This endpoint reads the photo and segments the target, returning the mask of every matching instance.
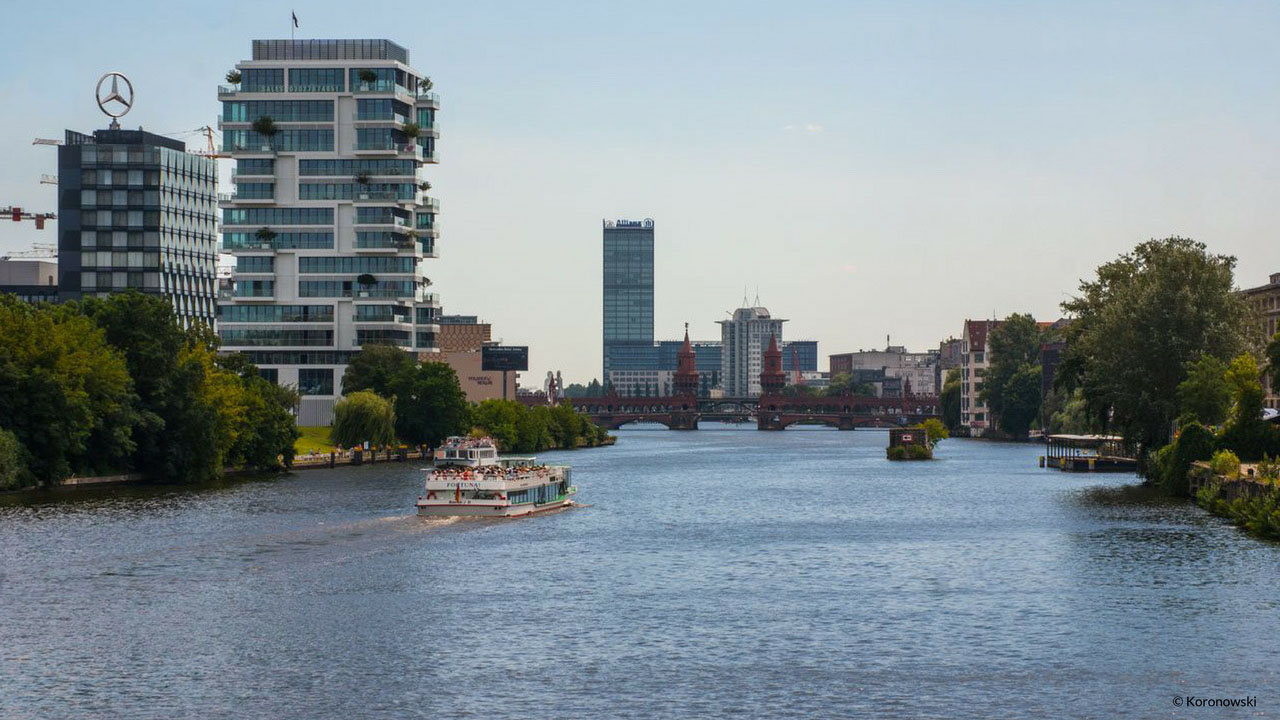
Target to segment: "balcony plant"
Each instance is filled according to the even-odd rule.
[[[402,131],[406,137],[412,140],[416,139],[421,133],[419,125],[412,122],[404,124]]]
[[[238,86],[242,80],[242,73],[237,69],[233,69],[226,74],[225,78],[228,83]]]
[[[419,186],[419,189],[424,192],[429,191],[432,187],[431,183],[427,181],[422,181]]]
[[[418,80],[418,88],[421,93],[426,93],[431,91],[434,86],[432,80],[428,77],[424,76]]]
[[[269,152],[272,148],[272,139],[279,131],[271,117],[264,115],[255,120],[252,127],[257,132],[268,141],[262,147],[263,152]]]
[[[277,233],[268,227],[263,226],[256,232],[256,236],[263,248],[268,248],[273,247],[273,241],[277,238]]]
[[[357,284],[360,286],[359,297],[369,297],[370,289],[376,284],[376,280],[375,276],[369,273],[362,273],[357,278]]]
[[[377,73],[370,69],[362,69],[358,71],[357,76],[361,83],[361,90],[369,90],[378,79]]]

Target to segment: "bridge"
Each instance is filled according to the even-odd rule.
[[[590,416],[594,422],[608,429],[616,429],[631,423],[646,422],[658,423],[676,430],[696,430],[700,421],[745,422],[754,420],[759,430],[782,430],[797,424],[823,425],[845,430],[860,428],[885,428],[917,423],[940,414],[938,397],[916,395],[897,398],[846,396],[813,397],[801,396],[763,395],[757,398],[703,398],[684,396],[652,397],[625,397],[612,395],[600,397],[579,397],[566,399],[576,410]]]
[[[694,353],[686,331],[685,342],[678,354],[678,368],[674,378],[675,395],[663,397],[625,397],[612,394],[600,397],[578,397],[566,399],[574,409],[591,417],[597,424],[612,430],[634,422],[655,422],[675,430],[696,430],[700,421],[746,422],[755,419],[758,430],[783,430],[794,424],[816,424],[851,430],[861,427],[892,427],[917,423],[940,414],[939,398],[934,395],[913,395],[908,391],[903,397],[819,396],[793,396],[784,394],[785,378],[775,337],[763,355],[764,369],[761,374],[762,396],[755,398],[702,398],[695,396],[699,378],[694,363]]]

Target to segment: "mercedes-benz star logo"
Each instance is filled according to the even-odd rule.
[[[103,113],[113,118],[119,118],[125,114],[131,109],[134,99],[134,91],[131,83],[125,75],[119,72],[112,71],[105,74],[98,81],[95,92],[96,100]],[[112,79],[109,92],[104,96],[103,91],[103,84],[108,78]],[[127,89],[127,96],[121,94],[119,87],[119,80],[123,80],[124,84]],[[109,109],[108,105],[112,105],[113,109]]]

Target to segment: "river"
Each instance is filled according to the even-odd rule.
[[[1136,486],[1133,476],[1067,474],[1038,469],[1036,446],[945,440],[933,462],[886,462],[884,432],[796,429],[774,434],[728,426],[683,433],[647,427],[622,429],[616,447],[543,455],[544,460],[572,463],[582,507],[513,521],[419,519],[411,513],[422,475],[413,463],[326,470],[204,487],[133,487],[0,496],[0,717],[226,718],[983,717],[1223,717],[1231,711],[1175,707],[1174,696],[1257,696],[1248,717],[1280,716],[1280,546],[1251,538],[1187,502],[1164,500]]]

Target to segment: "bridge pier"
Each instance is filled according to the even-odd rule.
[[[698,413],[694,412],[673,412],[670,417],[670,421],[668,424],[669,429],[673,430],[688,431],[697,430],[699,417]]]

